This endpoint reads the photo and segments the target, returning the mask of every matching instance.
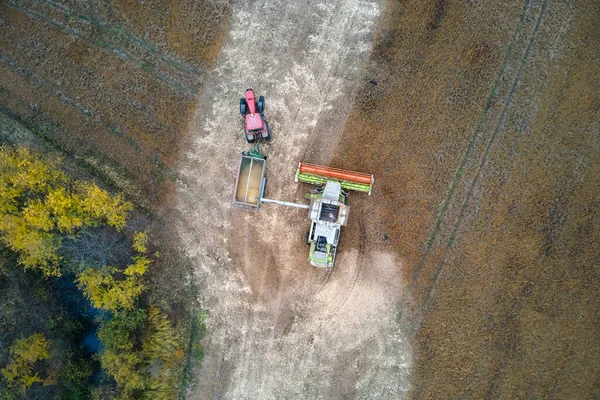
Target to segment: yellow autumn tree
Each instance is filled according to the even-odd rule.
[[[181,381],[180,376],[184,354],[183,345],[180,337],[172,326],[167,316],[155,305],[150,305],[148,312],[148,316],[146,333],[142,342],[142,352],[149,363],[156,363],[160,365],[160,369],[154,372],[150,377],[146,398],[160,400],[166,400],[175,398],[180,387]]]
[[[121,280],[115,278],[115,274],[119,271],[115,268],[110,266],[104,266],[100,269],[88,268],[81,273],[77,280],[78,287],[83,290],[85,297],[91,301],[94,307],[110,311],[115,311],[121,308],[126,309],[132,309],[138,296],[144,291],[144,284],[133,277],[131,277]]]
[[[43,334],[35,333],[27,337],[16,340],[10,348],[10,359],[9,363],[1,372],[5,379],[9,387],[16,387],[21,393],[25,393],[34,383],[39,382],[47,386],[55,383],[51,378],[41,379],[39,374],[35,369],[36,362],[50,358],[50,343]]]
[[[136,390],[143,390],[146,386],[147,377],[143,371],[141,363],[143,361],[137,353],[132,351],[120,351],[116,352],[111,350],[105,350],[100,357],[100,361],[102,366],[115,380],[120,390],[126,394]]]
[[[133,308],[138,297],[146,289],[142,278],[149,266],[151,261],[142,253],[132,257],[132,263],[123,271],[124,279],[120,279],[116,278],[118,271],[115,267],[107,266],[97,269],[89,267],[80,273],[76,281],[78,286],[84,293],[85,297],[89,299],[95,307],[114,312],[120,309],[130,310]],[[147,234],[139,232],[134,235],[134,241],[133,246],[136,251],[141,252],[146,252]]]
[[[57,254],[63,234],[73,234],[78,229],[89,226],[108,225],[120,230],[125,226],[128,213],[132,210],[132,205],[124,201],[121,196],[113,196],[92,183],[72,180],[57,167],[59,160],[49,160],[22,147],[14,149],[3,145],[0,149],[0,241],[18,254],[20,264],[26,268],[39,269],[46,276],[60,276],[60,258]]]
[[[144,322],[142,318],[146,314],[141,310],[136,308],[138,297],[145,289],[143,277],[152,261],[145,254],[147,250],[147,234],[143,232],[138,232],[134,234],[133,248],[138,254],[132,258],[132,263],[122,271],[110,266],[104,266],[98,270],[90,267],[80,273],[76,281],[79,287],[94,306],[111,312],[112,318],[103,322],[99,330],[99,336],[105,346],[100,358],[101,365],[108,374],[113,377],[119,389],[125,397],[134,392],[141,392],[147,388],[148,378],[143,367],[146,361],[144,355],[134,349],[135,330]]]

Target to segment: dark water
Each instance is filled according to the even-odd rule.
[[[98,337],[97,333],[94,329],[94,331],[90,332],[85,336],[82,338],[81,343],[82,347],[84,348],[86,352],[92,354],[100,350],[101,346],[101,342]]]
[[[97,334],[97,320],[106,316],[104,311],[95,308],[91,305],[90,301],[85,298],[74,282],[74,276],[64,276],[57,279],[55,283],[61,307],[68,315],[69,317],[78,321],[81,325],[82,329],[77,332],[75,339],[86,353],[92,355],[101,349],[101,343]]]

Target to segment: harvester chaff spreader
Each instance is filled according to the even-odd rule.
[[[347,204],[349,191],[356,191],[370,194],[374,180],[374,175],[300,162],[295,175],[295,182],[307,183],[315,186],[304,196],[310,200],[310,204],[303,204],[265,198],[265,190],[267,179],[265,175],[266,163],[266,158],[260,150],[260,137],[258,137],[253,150],[249,152],[243,152],[239,164],[233,199],[233,204],[237,207],[253,211],[257,211],[263,203],[270,203],[299,208],[307,209],[309,218],[311,222],[310,228],[306,235],[306,243],[310,246],[309,261],[314,267],[333,267],[336,253],[339,244],[340,228],[348,223],[349,208]]]

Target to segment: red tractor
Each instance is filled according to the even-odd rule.
[[[259,97],[258,101],[255,101],[255,97],[252,88],[248,88],[245,93],[245,97],[240,98],[240,113],[245,118],[244,123],[244,131],[245,137],[249,144],[257,140],[264,139],[268,141],[271,139],[269,127],[263,113],[265,103],[263,95]]]

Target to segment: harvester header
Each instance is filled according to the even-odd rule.
[[[362,173],[324,166],[300,162],[295,177],[295,182],[302,182],[317,185],[323,185],[332,180],[340,182],[342,188],[346,190],[352,190],[371,194],[372,187],[374,180],[373,174]]]

